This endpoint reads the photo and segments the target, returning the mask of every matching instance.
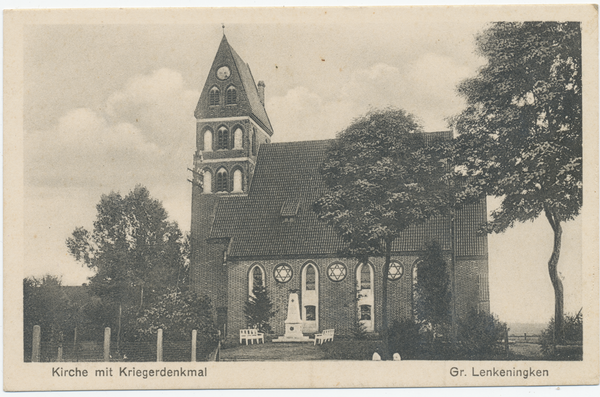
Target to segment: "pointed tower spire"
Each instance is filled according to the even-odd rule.
[[[250,117],[271,137],[273,130],[264,106],[264,100],[261,96],[264,92],[264,88],[256,85],[249,67],[229,44],[224,32],[224,24],[222,24],[223,30],[223,35],[198,103],[195,112],[196,119],[205,119],[239,117]],[[216,93],[211,97],[211,90]]]

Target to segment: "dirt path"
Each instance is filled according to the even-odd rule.
[[[266,344],[242,345],[231,348],[221,350],[220,361],[294,361],[321,360],[325,359],[325,355],[318,346],[315,346],[311,343],[264,343]]]

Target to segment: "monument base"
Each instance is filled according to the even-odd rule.
[[[308,336],[304,336],[302,333],[303,324],[301,321],[287,320],[285,321],[286,327],[285,334],[272,341],[275,342],[310,342],[311,340]]]
[[[299,343],[306,342],[311,342],[315,341],[311,339],[307,336],[304,336],[304,335],[300,337],[296,336],[287,336],[283,335],[285,336],[281,336],[278,338],[271,341],[276,343],[281,342],[287,342],[296,343],[301,342]]]

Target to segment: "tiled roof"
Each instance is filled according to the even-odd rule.
[[[223,197],[216,212],[210,238],[232,237],[229,257],[273,256],[306,257],[337,254],[346,246],[332,227],[318,220],[311,206],[324,192],[326,188],[317,168],[322,163],[331,140],[266,144],[261,146],[251,187],[247,196]],[[394,243],[393,252],[420,251],[427,240],[437,239],[445,250],[451,249],[450,236],[450,221],[446,218],[435,218],[422,225],[409,227]],[[457,236],[459,255],[476,255],[484,251],[483,245],[486,241],[472,241],[476,226],[472,226]],[[464,224],[476,220],[469,210],[463,210]],[[283,217],[295,214],[294,222],[284,222]]]
[[[241,78],[253,115],[259,119],[268,129],[271,134],[272,134],[273,129],[263,104],[260,100],[258,93],[258,90],[248,64],[244,62],[234,49],[229,44],[228,46],[233,56],[234,61],[240,74]]]

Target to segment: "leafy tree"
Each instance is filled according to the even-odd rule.
[[[31,358],[31,352],[33,329],[34,325],[39,325],[41,329],[41,338],[42,344],[55,343],[61,343],[65,334],[73,331],[75,310],[62,290],[60,278],[52,275],[46,275],[41,278],[29,277],[23,279],[23,294],[24,336],[25,358],[27,360]],[[49,360],[49,357],[44,357],[44,361]]]
[[[460,135],[458,142],[461,164],[472,186],[482,189],[486,194],[502,198],[501,207],[492,214],[492,219],[487,228],[487,232],[502,232],[517,222],[532,221],[543,213],[554,231],[554,247],[547,266],[555,295],[555,342],[562,342],[563,304],[563,288],[557,269],[560,252],[563,222],[570,220],[578,215],[582,204],[582,134],[581,37],[579,23],[535,22],[493,23],[477,40],[478,53],[489,61],[475,76],[461,83],[457,90],[467,101],[467,108],[453,119],[453,123]]]
[[[207,296],[200,296],[186,287],[168,288],[139,314],[136,320],[127,330],[125,338],[131,342],[155,342],[158,329],[162,329],[166,339],[170,341],[189,341],[193,330],[197,330],[199,357],[207,356],[214,348],[218,341],[219,335],[212,316],[212,308],[210,300]],[[135,360],[140,353],[137,344],[125,345],[124,349],[129,359]]]
[[[415,305],[415,309],[418,320],[426,324],[435,334],[443,333],[443,329],[450,323],[451,317],[451,296],[448,266],[443,256],[440,244],[436,241],[431,241],[426,243],[426,247],[425,251],[419,259],[417,267],[417,275]]]
[[[432,216],[441,213],[445,207],[443,172],[445,167],[427,153],[422,135],[418,134],[422,129],[411,114],[399,109],[388,108],[381,110],[373,110],[353,121],[351,125],[341,132],[329,150],[320,171],[328,188],[325,194],[314,203],[313,207],[319,219],[332,225],[347,244],[347,251],[340,254],[356,257],[365,262],[369,256],[385,256],[383,273],[382,302],[382,327],[387,329],[387,277],[391,256],[392,242],[411,225],[422,223]]]
[[[161,202],[152,198],[146,188],[139,185],[125,197],[115,192],[102,196],[97,208],[97,216],[92,232],[80,227],[76,229],[66,243],[70,252],[76,260],[94,270],[95,274],[90,278],[89,287],[110,307],[117,313],[117,346],[119,346],[123,311],[134,306],[141,310],[147,302],[147,293],[157,295],[166,288],[177,285],[178,279],[185,271],[185,246],[182,233],[175,222],[168,221],[168,215]]]
[[[271,318],[275,315],[276,311],[273,311],[273,305],[268,295],[266,288],[260,284],[256,284],[247,302],[245,303],[244,312],[248,325],[258,329],[262,332],[267,333],[271,332],[271,327],[269,323]]]

